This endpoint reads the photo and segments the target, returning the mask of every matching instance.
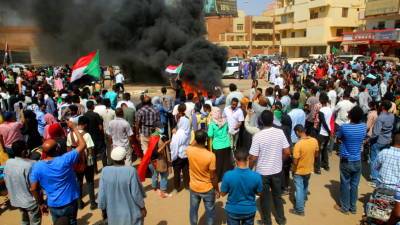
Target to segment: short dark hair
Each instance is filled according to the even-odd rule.
[[[74,104],[68,106],[71,112],[78,112],[78,107]]]
[[[106,98],[103,99],[103,104],[108,108],[112,107],[111,106],[111,102],[110,99]]]
[[[86,105],[88,109],[94,109],[94,102],[90,100],[91,101],[87,101]]]
[[[115,111],[116,116],[119,117],[123,117],[124,116],[123,109],[121,108],[117,108]]]
[[[167,93],[167,88],[166,87],[162,87],[161,90],[162,93],[165,94]]]
[[[305,132],[305,129],[303,125],[299,124],[297,124],[296,126],[295,124],[294,131],[297,132]]]
[[[232,98],[231,102],[234,102],[239,103],[239,102],[238,98]]]
[[[25,141],[21,140],[19,140],[14,142],[13,142],[12,146],[12,150],[13,150],[15,156],[18,157],[23,157],[27,152],[26,153],[27,147]]]
[[[294,109],[299,107],[299,101],[295,99],[292,99],[290,103],[290,104],[291,109]]]
[[[182,103],[178,105],[178,112],[182,113],[186,111],[186,104]]]
[[[272,112],[268,110],[264,110],[261,115],[261,120],[263,124],[263,126],[272,126],[273,122],[273,120],[274,116]]]
[[[234,153],[234,156],[236,160],[236,161],[243,162],[247,161],[248,159],[249,154],[248,150],[247,150],[243,148],[241,148],[237,149]]]
[[[231,83],[230,85],[229,83],[229,90],[232,92],[237,90],[237,86],[235,84]]]
[[[383,102],[382,100],[381,106],[383,109],[387,111],[390,110],[391,106],[392,108],[392,103],[390,101],[386,100],[384,100]]]
[[[206,139],[207,141],[207,136],[206,132],[202,130],[199,130],[195,132],[195,139],[197,144],[205,145]]]
[[[126,102],[127,101],[131,99],[131,97],[130,93],[126,92],[123,94],[123,98]]]
[[[78,120],[78,125],[88,125],[89,123],[89,118],[86,116],[80,116]]]
[[[354,107],[349,111],[348,116],[351,122],[354,123],[360,123],[364,114],[364,113],[360,106],[356,106]]]
[[[322,92],[319,97],[319,100],[321,104],[325,104],[329,102],[329,98],[326,92]]]
[[[189,93],[187,96],[187,100],[192,101],[194,97],[194,94],[193,93]]]

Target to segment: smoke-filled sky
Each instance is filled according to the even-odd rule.
[[[0,0],[0,5],[16,11],[19,15],[33,20],[41,30],[37,42],[41,55],[54,64],[60,64],[71,63],[77,58],[99,48],[102,64],[117,64],[121,65],[126,74],[138,81],[160,81],[165,67],[170,64],[184,63],[181,77],[195,85],[199,84],[212,91],[215,85],[219,85],[227,54],[226,49],[217,46],[207,41],[204,37],[206,33],[203,14],[203,0],[177,0],[178,4],[172,5],[166,5],[164,0],[44,0]]]

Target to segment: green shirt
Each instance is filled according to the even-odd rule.
[[[226,122],[222,127],[218,127],[218,125],[212,121],[209,126],[208,129],[208,136],[213,139],[212,142],[212,144],[213,150],[217,150],[224,149],[230,147],[230,138],[228,132],[228,123]]]

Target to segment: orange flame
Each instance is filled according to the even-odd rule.
[[[186,95],[190,93],[193,93],[196,98],[198,94],[196,94],[200,91],[202,94],[202,96],[207,96],[207,92],[203,87],[202,89],[201,85],[198,85],[198,87],[194,87],[193,85],[188,82],[183,81],[182,84],[182,86],[184,90]]]

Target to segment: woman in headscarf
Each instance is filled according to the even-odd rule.
[[[172,137],[170,145],[172,165],[174,169],[174,186],[177,191],[181,190],[180,189],[181,183],[181,172],[183,175],[184,188],[189,188],[189,164],[188,159],[186,154],[186,150],[190,143],[191,131],[191,127],[189,119],[185,116],[186,106],[185,104],[180,104],[178,107],[178,121],[176,131]]]
[[[33,111],[29,110],[27,110],[23,112],[24,120],[23,119],[24,122],[22,130],[22,134],[25,136],[25,140],[29,149],[30,150],[34,149],[42,144],[42,139],[38,131],[38,122],[36,119],[36,115]]]
[[[208,137],[212,139],[212,148],[214,153],[216,157],[216,173],[219,181],[221,181],[223,176],[226,171],[233,169],[232,157],[231,152],[230,137],[228,131],[229,130],[227,121],[222,115],[221,110],[216,107],[212,109],[211,114],[212,117],[210,125],[208,127]]]
[[[53,124],[57,123],[57,120],[52,114],[48,113],[46,114],[45,114],[44,118],[46,125],[44,128],[43,139],[45,140],[50,138],[50,136],[48,132],[49,127]]]

